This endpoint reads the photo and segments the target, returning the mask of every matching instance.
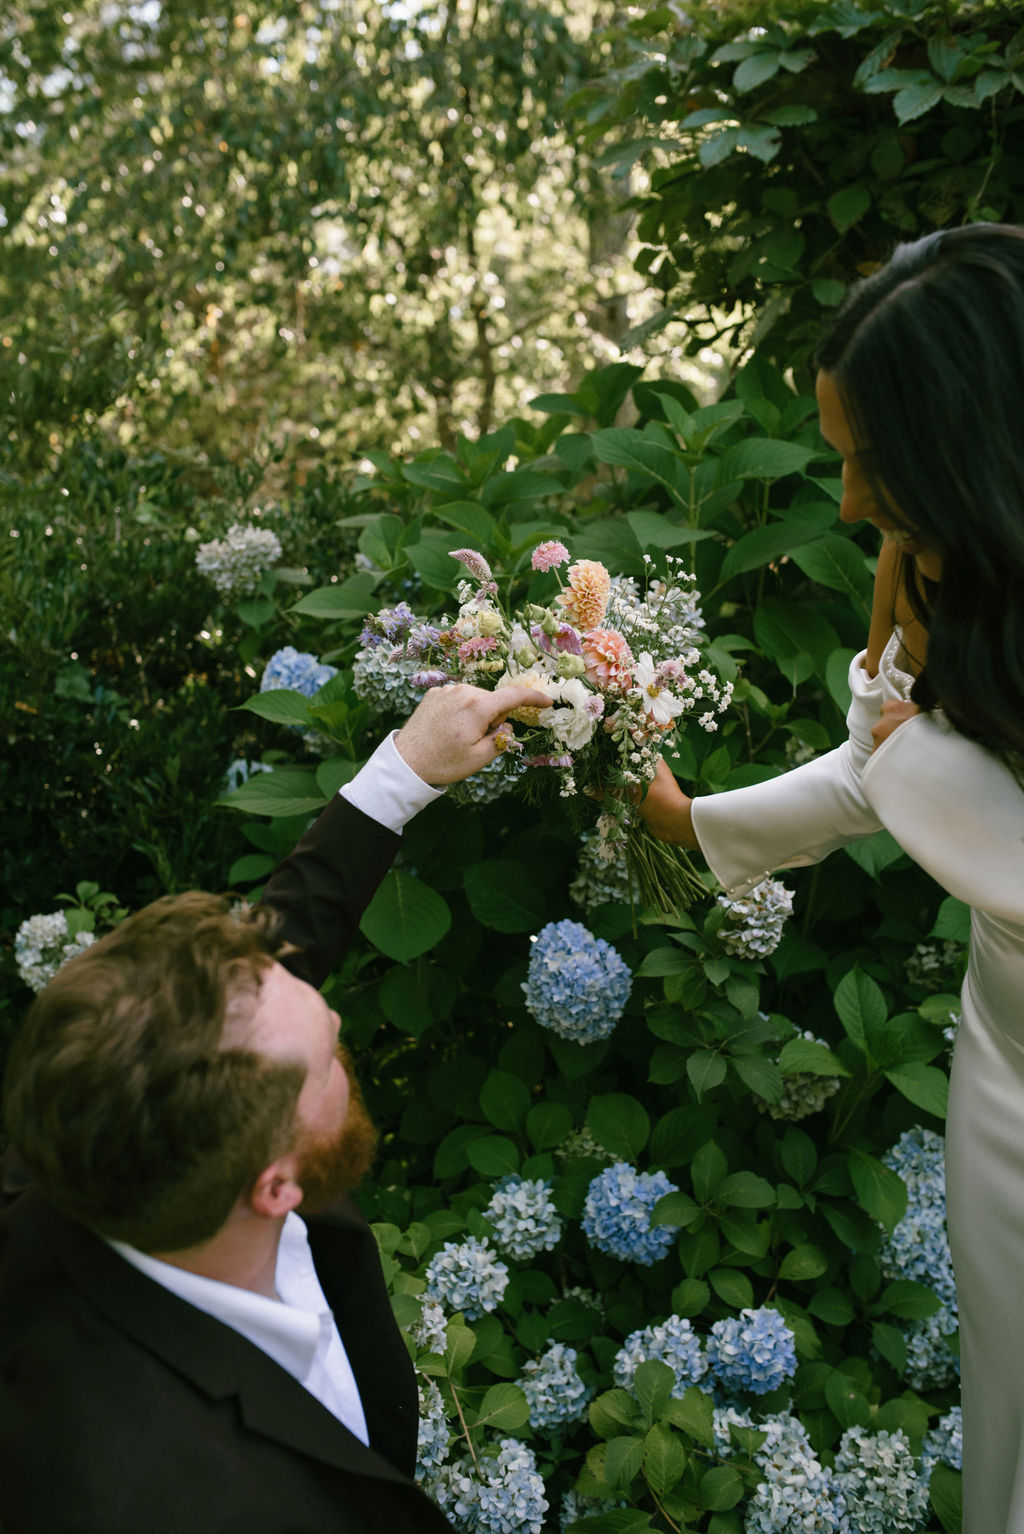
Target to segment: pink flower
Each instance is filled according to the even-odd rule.
[[[550,755],[541,755],[524,758],[524,764],[528,767],[552,767],[562,769],[571,767],[573,764],[571,755],[565,754],[556,756]]]
[[[611,581],[608,571],[599,561],[581,560],[570,566],[567,575],[569,589],[560,593],[556,600],[567,609],[567,617],[580,632],[597,627],[603,618],[609,601]]]
[[[461,549],[450,552],[450,557],[462,562],[473,576],[480,580],[487,581],[492,580],[492,572],[488,563],[480,553],[471,549]]]
[[[624,637],[618,631],[593,628],[583,635],[582,653],[586,668],[586,676],[594,685],[606,690],[624,691],[631,685],[633,660],[632,653]]]
[[[533,552],[531,562],[533,569],[539,571],[547,571],[564,563],[569,557],[568,549],[560,542],[551,540],[540,544]]]
[[[497,640],[493,637],[475,637],[464,642],[459,646],[457,654],[461,661],[471,661],[479,658],[497,647]]]
[[[563,653],[582,654],[581,640],[578,632],[570,623],[559,623],[555,637],[547,635],[540,624],[532,625],[530,631],[535,644],[547,654]]]

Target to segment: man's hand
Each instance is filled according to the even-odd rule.
[[[871,734],[875,743],[873,750],[877,750],[878,746],[894,732],[898,726],[920,712],[919,707],[912,703],[893,700],[883,703],[879,722],[871,728]]]
[[[490,692],[464,683],[431,688],[395,738],[397,749],[410,768],[427,783],[440,786],[455,782],[481,770],[499,755],[500,742],[499,729],[513,710],[526,706],[536,709],[550,706],[553,700],[532,688],[511,685]]]

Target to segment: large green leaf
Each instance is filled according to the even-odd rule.
[[[748,532],[739,538],[728,550],[720,570],[719,579],[723,583],[742,573],[772,564],[783,555],[821,537],[821,530],[815,524],[796,521],[771,523]]]
[[[850,597],[867,617],[870,613],[873,579],[863,554],[851,540],[837,535],[829,535],[803,547],[794,548],[793,559],[809,578],[824,586],[844,593]]]
[[[594,1138],[611,1153],[622,1160],[635,1164],[648,1140],[650,1132],[650,1121],[646,1110],[636,1099],[625,1094],[613,1093],[592,1097],[587,1111],[586,1124]]]
[[[521,1077],[500,1069],[493,1069],[489,1073],[480,1092],[480,1107],[484,1115],[496,1128],[518,1134],[522,1131],[531,1103],[530,1092]]]
[[[465,893],[473,914],[482,925],[506,933],[535,932],[543,923],[543,893],[522,864],[500,859],[494,859],[467,867],[464,874]]]
[[[317,786],[315,774],[312,770],[295,766],[282,766],[269,773],[261,773],[254,776],[232,793],[214,802],[234,809],[274,817],[282,817],[313,814],[323,808],[327,801]]]
[[[891,1234],[906,1212],[908,1194],[906,1186],[898,1175],[874,1157],[855,1146],[848,1153],[847,1164],[858,1199],[864,1210]]]
[[[825,1045],[817,1041],[796,1037],[787,1041],[779,1055],[779,1067],[783,1075],[810,1074],[828,1077],[835,1076],[849,1076],[849,1072],[836,1055]]]
[[[398,961],[411,960],[433,948],[447,933],[451,925],[451,913],[443,897],[416,877],[401,870],[392,870],[386,876],[363,915],[359,929],[381,952]]]
[[[297,690],[281,688],[262,692],[238,705],[239,709],[253,713],[259,717],[278,724],[293,726],[306,726],[310,725],[309,698]]]
[[[656,1422],[646,1436],[644,1447],[643,1474],[655,1495],[660,1497],[669,1493],[684,1474],[687,1464],[687,1456],[682,1444],[666,1423]]]
[[[516,1385],[502,1382],[491,1386],[486,1392],[478,1410],[475,1421],[475,1426],[486,1426],[494,1431],[511,1432],[524,1426],[529,1420],[529,1407],[526,1397],[521,1388]]]
[[[319,588],[302,597],[291,610],[313,618],[334,619],[361,617],[373,608],[376,577],[368,572],[361,572],[339,583]]]
[[[914,1061],[895,1066],[885,1071],[886,1077],[897,1090],[916,1106],[940,1118],[946,1117],[948,1101],[949,1081],[945,1071],[937,1067]]]
[[[833,999],[837,1014],[851,1040],[865,1053],[869,1052],[868,1034],[884,1025],[888,1015],[884,997],[878,985],[856,966],[838,984]]]
[[[717,476],[719,484],[750,478],[775,479],[803,471],[807,464],[820,456],[816,451],[796,443],[775,438],[748,437],[726,449],[718,463]]]

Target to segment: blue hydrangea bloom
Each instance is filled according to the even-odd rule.
[[[642,1363],[653,1360],[664,1362],[673,1370],[675,1378],[671,1394],[681,1399],[689,1387],[699,1382],[707,1372],[708,1365],[699,1340],[689,1320],[672,1314],[665,1322],[640,1329],[630,1334],[616,1356],[613,1365],[613,1377],[616,1385],[627,1390],[631,1388],[638,1368]]]
[[[496,1243],[504,1253],[518,1260],[530,1259],[542,1251],[553,1249],[561,1238],[562,1222],[552,1198],[552,1183],[539,1179],[525,1179],[510,1175],[499,1182],[489,1203],[483,1211],[484,1218],[494,1227]]]
[[[615,948],[603,939],[597,938],[579,923],[565,920],[546,925],[533,942],[525,991],[526,1006],[541,1025],[572,1041],[586,1043],[608,1037],[621,1017],[631,989],[631,972]]]
[[[273,655],[265,668],[260,685],[260,692],[285,688],[298,691],[310,698],[336,674],[337,668],[320,662],[316,656],[309,652],[299,652],[292,646],[285,646]]]
[[[798,1418],[788,1414],[774,1415],[756,1421],[749,1415],[728,1406],[714,1411],[715,1450],[724,1459],[735,1451],[729,1434],[729,1424],[751,1428],[765,1436],[752,1457],[764,1476],[744,1510],[744,1530],[752,1534],[852,1534],[835,1499],[834,1474],[815,1457],[805,1428]]]
[[[922,1447],[921,1474],[923,1479],[929,1479],[935,1464],[942,1463],[956,1470],[962,1470],[962,1408],[955,1405],[936,1425],[925,1434]]]
[[[926,1520],[929,1508],[927,1480],[918,1474],[908,1441],[902,1431],[869,1433],[865,1429],[854,1427],[843,1433],[836,1457],[834,1471],[835,1500],[852,1534],[894,1534],[918,1529]]]
[[[419,1420],[415,1479],[421,1482],[430,1478],[447,1459],[449,1451],[449,1431],[442,1395],[433,1379],[419,1380]]]
[[[899,1323],[907,1345],[907,1366],[903,1377],[917,1390],[939,1389],[958,1378],[960,1362],[945,1340],[956,1335],[959,1323],[954,1275],[946,1231],[945,1212],[946,1208],[943,1139],[931,1130],[916,1127],[905,1132],[883,1158],[885,1164],[898,1173],[908,1188],[907,1211],[892,1232],[883,1239],[879,1262],[886,1278],[915,1280],[932,1288],[942,1304],[938,1313],[924,1320]]]
[[[663,1171],[640,1173],[628,1163],[616,1163],[596,1176],[589,1185],[586,1196],[582,1224],[588,1240],[598,1249],[622,1260],[649,1266],[666,1255],[680,1229],[674,1226],[650,1226],[650,1216],[654,1206],[663,1195],[679,1191]]]
[[[538,1359],[527,1361],[517,1383],[526,1396],[529,1405],[531,1426],[536,1429],[561,1428],[582,1419],[593,1391],[580,1377],[576,1368],[577,1350],[560,1343],[552,1343]]]
[[[532,1450],[516,1439],[501,1439],[497,1455],[480,1455],[478,1468],[467,1458],[442,1466],[436,1476],[424,1486],[460,1534],[542,1534],[548,1504]]]
[[[461,1243],[447,1242],[431,1260],[426,1270],[427,1298],[439,1302],[450,1312],[461,1312],[469,1322],[496,1308],[500,1302],[508,1282],[508,1268],[497,1256],[487,1241],[469,1237]]]
[[[718,1385],[727,1393],[744,1392],[760,1395],[773,1391],[795,1373],[797,1365],[794,1336],[778,1311],[770,1307],[742,1310],[738,1317],[728,1317],[713,1324],[706,1346],[709,1363]]]

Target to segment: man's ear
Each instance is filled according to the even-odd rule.
[[[296,1178],[297,1169],[294,1157],[289,1155],[275,1160],[256,1178],[246,1197],[246,1202],[254,1214],[264,1219],[280,1219],[299,1206],[304,1193]]]

